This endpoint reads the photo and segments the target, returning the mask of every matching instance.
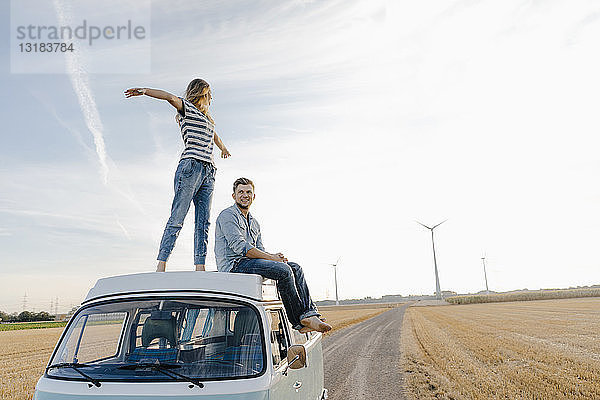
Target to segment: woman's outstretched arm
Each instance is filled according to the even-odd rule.
[[[224,144],[223,143],[215,131],[214,137],[214,141],[217,146],[221,151],[221,157],[223,158],[227,158],[231,155]]]
[[[129,88],[124,93],[127,98],[135,96],[146,95],[155,98],[159,99],[166,100],[174,107],[179,111],[183,111],[183,105],[182,100],[178,97],[168,92],[159,89],[143,88]]]

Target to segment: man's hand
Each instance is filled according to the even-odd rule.
[[[273,261],[283,262],[285,263],[289,260],[281,253],[275,253],[277,254],[272,254],[273,258]]]
[[[254,247],[246,252],[245,256],[249,258],[255,258],[285,263],[289,260],[281,253],[270,253],[260,250]]]

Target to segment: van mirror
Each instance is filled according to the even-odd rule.
[[[307,365],[306,358],[306,348],[302,345],[293,345],[288,348],[287,356],[288,366],[291,369],[297,369],[305,367]]]

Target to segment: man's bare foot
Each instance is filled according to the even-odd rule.
[[[322,333],[327,332],[333,328],[328,324],[322,321],[316,316],[310,316],[312,317],[305,318],[300,321],[302,325],[303,325],[314,330]]]
[[[315,330],[307,326],[303,326],[300,330],[299,328],[299,332],[303,334],[306,333],[313,331]]]
[[[166,264],[166,262],[164,261],[158,261],[156,272],[165,272]]]
[[[203,264],[195,264],[196,271],[205,271],[205,265]]]

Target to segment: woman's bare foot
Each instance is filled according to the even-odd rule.
[[[310,316],[312,317],[305,318],[300,321],[302,325],[311,329],[322,333],[327,332],[333,328],[328,324],[322,321],[316,316]]]
[[[164,261],[158,261],[156,272],[165,272],[166,266],[166,262]]]
[[[205,265],[203,264],[195,264],[196,271],[205,271]]]

